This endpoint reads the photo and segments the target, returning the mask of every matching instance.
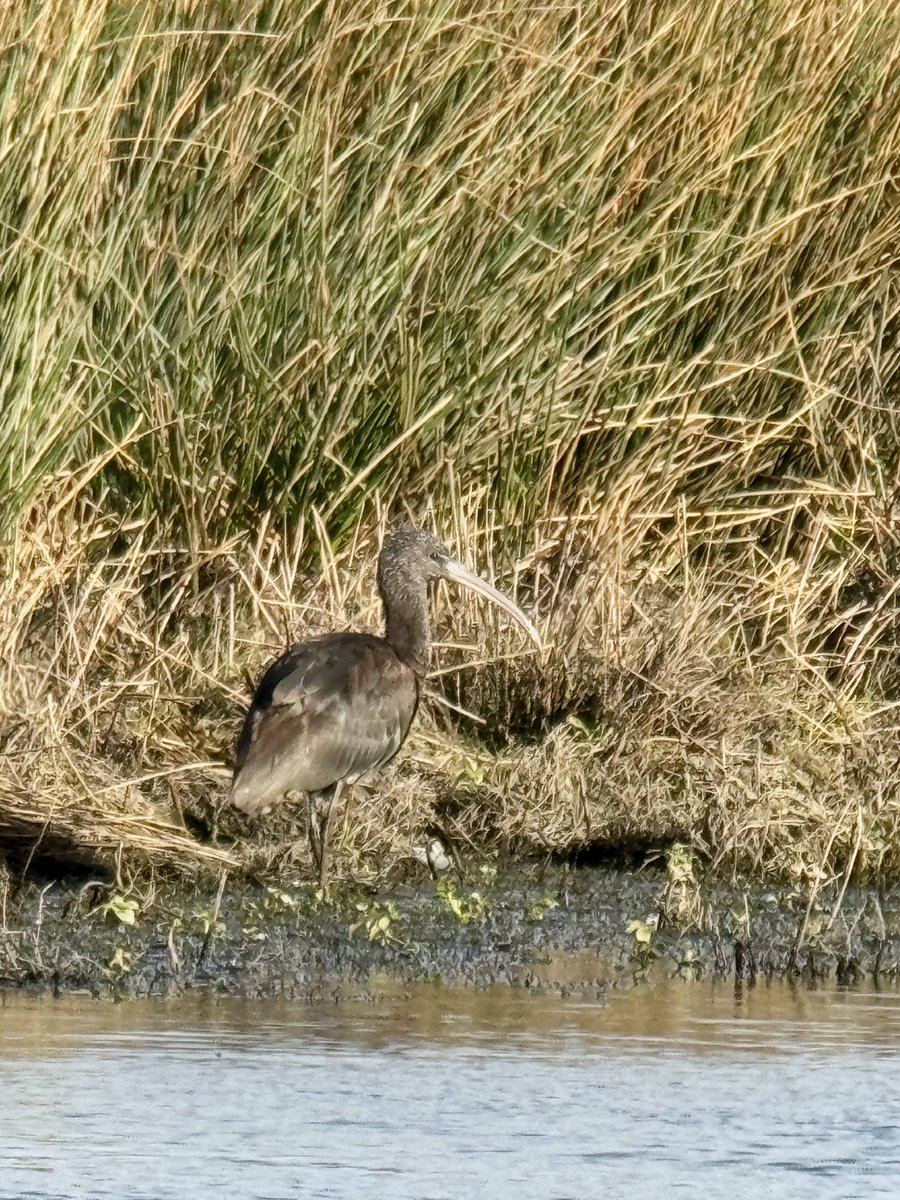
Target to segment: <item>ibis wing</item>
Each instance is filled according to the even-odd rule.
[[[292,648],[271,666],[261,680],[239,739],[231,798],[237,806],[252,813],[279,801],[287,791],[319,791],[342,779],[351,779],[388,762],[396,753],[405,738],[417,706],[418,688],[415,676],[380,638],[346,634],[327,637]]]

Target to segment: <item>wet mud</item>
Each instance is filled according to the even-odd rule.
[[[481,987],[502,983],[529,990],[601,999],[610,988],[625,988],[658,977],[760,979],[791,977],[810,984],[827,980],[849,985],[900,975],[900,889],[803,892],[716,884],[673,899],[664,874],[605,868],[517,868],[496,876],[449,877],[383,892],[339,890],[326,903],[312,890],[230,884],[204,891],[160,887],[147,897],[81,881],[27,882],[0,908],[0,988],[127,998],[177,995],[196,989],[253,998],[284,996],[306,1001],[377,995],[380,986],[427,981]]]

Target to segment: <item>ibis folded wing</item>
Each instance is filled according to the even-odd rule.
[[[418,684],[414,674],[382,639],[363,634],[334,634],[293,647],[268,668],[260,683],[239,738],[230,802],[250,814],[266,809],[292,791],[318,792],[343,779],[350,781],[388,762],[397,753],[408,732],[418,703]]]

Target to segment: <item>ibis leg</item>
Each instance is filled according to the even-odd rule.
[[[324,815],[321,833],[321,856],[319,866],[319,880],[320,888],[324,889],[326,885],[327,860],[330,835],[339,811],[339,803],[343,789],[343,782],[338,782],[333,789]]]
[[[326,885],[328,862],[328,845],[331,832],[337,812],[338,802],[344,785],[340,781],[327,790],[309,795],[309,833],[312,852],[318,869],[319,885],[324,892]]]
[[[310,847],[313,859],[318,869],[321,859],[321,811],[324,798],[321,793],[308,793],[307,798],[308,832]]]

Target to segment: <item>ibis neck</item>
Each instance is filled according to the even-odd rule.
[[[401,660],[413,669],[420,678],[425,676],[430,638],[429,617],[426,586],[424,581],[393,577],[390,581],[382,581],[381,591],[385,614],[386,640]]]

